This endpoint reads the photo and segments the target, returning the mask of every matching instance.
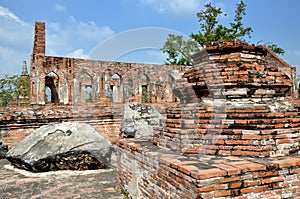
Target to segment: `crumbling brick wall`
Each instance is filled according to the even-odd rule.
[[[230,198],[238,199],[255,198],[267,199],[274,198],[300,198],[300,156],[293,157],[289,156],[283,157],[257,159],[259,158],[250,158],[231,156],[186,155],[153,146],[150,140],[134,140],[130,139],[118,142],[118,186],[126,191],[133,198],[154,198],[195,199]]]
[[[172,92],[172,87],[176,82],[181,73],[187,69],[180,66],[145,64],[127,63],[68,58],[64,57],[54,57],[45,55],[45,23],[37,22],[35,25],[35,35],[33,51],[31,57],[31,65],[30,69],[31,87],[30,104],[46,104],[46,95],[45,91],[47,86],[51,89],[51,94],[56,93],[55,97],[52,97],[52,103],[74,105],[74,104],[90,102],[107,102],[122,103],[130,101],[142,102],[142,99],[148,99],[144,102],[153,103],[174,102],[176,100]],[[90,95],[87,100],[84,95],[87,91]],[[55,78],[55,82],[51,83],[49,82]]]
[[[180,84],[176,91],[181,93],[182,103],[167,110],[166,126],[156,137],[157,145],[188,153],[204,153],[214,155],[230,155],[263,157],[278,156],[299,153],[300,141],[300,126],[297,108],[288,100],[294,97],[294,68],[281,64],[285,63],[264,47],[258,47],[237,41],[232,42],[214,43],[195,56],[196,64],[193,70],[186,72],[183,76],[188,80]]]
[[[265,47],[251,45],[238,41],[214,42],[194,56],[195,66],[184,74],[185,81],[178,81],[174,93],[180,98],[180,102],[168,108],[166,112],[167,118],[162,120],[162,124],[152,139],[134,139],[118,141],[118,181],[121,188],[127,191],[131,197],[142,198],[258,198],[300,198],[300,183],[299,168],[300,164],[299,151],[300,147],[299,102],[296,98],[295,69],[286,63]]]
[[[110,141],[115,142],[119,136],[121,123],[123,118],[123,104],[130,102],[141,102],[153,104],[159,104],[163,109],[169,104],[179,100],[173,93],[173,87],[188,67],[151,64],[124,63],[120,62],[91,60],[49,56],[45,55],[46,39],[45,23],[40,22],[36,22],[35,26],[33,52],[32,50],[30,69],[30,106],[18,107],[12,107],[0,110],[0,128],[4,133],[4,140],[10,147],[14,146],[36,128],[42,125],[64,121],[77,121],[89,123],[93,126]]]

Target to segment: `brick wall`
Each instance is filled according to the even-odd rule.
[[[119,137],[121,121],[120,114],[121,116],[122,111],[121,107],[116,107],[112,111],[112,106],[108,104],[89,104],[91,105],[82,106],[52,105],[42,106],[36,105],[28,107],[8,107],[10,108],[0,110],[0,132],[3,136],[2,141],[9,146],[9,148],[13,147],[19,143],[19,142],[36,129],[43,125],[68,121],[88,123],[93,126],[96,130],[110,141],[114,143]]]
[[[31,57],[30,72],[31,83],[30,104],[46,104],[46,87],[50,88],[51,92],[58,95],[52,97],[52,103],[69,105],[82,104],[86,102],[84,95],[88,86],[91,89],[89,101],[103,103],[108,102],[121,103],[133,101],[138,102],[142,102],[143,94],[143,85],[146,90],[145,94],[147,99],[145,102],[150,103],[157,103],[174,102],[173,87],[176,82],[189,67],[185,67],[173,65],[153,64],[124,63],[120,62],[80,59],[50,56],[45,56],[45,40],[46,36],[45,27],[45,23],[40,22],[36,22],[35,26],[34,45]],[[115,74],[119,78],[113,78]],[[56,80],[51,82],[51,86],[49,80]]]
[[[156,136],[155,143],[159,146],[166,147],[186,153],[200,153],[214,155],[229,155],[266,157],[281,156],[291,154],[299,154],[300,144],[300,127],[298,109],[293,102],[294,73],[294,69],[264,47],[256,46],[237,41],[231,42],[222,42],[210,44],[206,49],[195,55],[196,65],[184,74],[186,81],[180,81],[175,89],[182,99],[180,104],[169,108],[167,112],[167,118],[164,122],[166,126],[160,130]]]
[[[260,158],[228,156],[190,155],[182,155],[173,151],[154,147],[151,140],[127,140],[118,141],[118,182],[120,187],[127,191],[132,198],[188,198],[208,199],[215,198],[234,198],[238,199],[255,198],[267,199],[274,198],[300,198],[300,156],[292,156],[272,158]]]
[[[181,102],[168,108],[166,112],[167,115],[151,140],[141,140],[135,139],[118,141],[118,178],[119,186],[125,190],[133,198],[235,198],[239,199],[254,198],[300,198],[300,160],[299,153],[300,145],[299,100],[295,99],[295,69],[282,60],[265,47],[251,45],[238,41],[226,41],[208,44],[206,48],[194,56],[195,64],[192,70],[186,71],[182,80],[177,82],[174,92]]]
[[[218,107],[210,102],[179,105],[167,110],[167,119],[164,121],[165,125],[157,134],[155,138],[155,144],[185,153],[197,153],[215,155],[228,155],[247,156],[266,157],[281,156],[291,154],[298,154],[300,145],[300,119],[298,116],[298,110],[291,104],[287,102],[276,102],[276,104],[264,103],[254,103],[250,101],[242,103],[230,102],[222,104],[227,109],[218,111]]]

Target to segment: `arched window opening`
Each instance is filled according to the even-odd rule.
[[[59,89],[59,79],[56,73],[52,72],[49,72],[45,77],[45,103],[55,103],[55,104],[59,103],[59,97],[58,93]]]
[[[175,78],[171,75],[169,73],[168,77],[168,81],[171,88],[175,88],[175,84],[176,84]]]
[[[169,73],[168,78],[168,80],[166,81],[168,81],[166,85],[166,91],[165,96],[166,94],[167,101],[172,102],[176,102],[177,100],[174,94],[173,93],[173,89],[175,88],[176,82],[175,78],[171,75]]]
[[[134,88],[132,79],[128,79],[128,88],[127,89],[128,97],[133,97],[134,95]]]
[[[113,76],[112,74],[112,79],[120,79],[120,77],[116,72]]]
[[[92,86],[88,85],[86,87],[85,85],[84,98],[85,102],[92,102],[93,101],[92,96]]]
[[[150,81],[147,75],[143,74],[141,78],[142,82],[141,87],[142,85],[142,102],[145,103],[149,102],[150,97],[149,92],[150,94],[149,89],[149,83]]]
[[[142,85],[142,101],[143,103],[147,103],[148,101],[148,90],[147,85]]]
[[[82,102],[86,102],[86,103],[94,101],[93,100],[93,93],[92,78],[88,73],[84,72],[80,75],[80,86],[81,96]]]
[[[122,79],[120,75],[116,73],[112,75],[110,79],[110,88],[109,95],[110,97],[112,102],[119,103],[117,102],[122,102]]]

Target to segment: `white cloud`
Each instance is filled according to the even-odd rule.
[[[3,17],[10,20],[14,21],[23,25],[25,25],[27,24],[23,21],[13,13],[7,8],[4,7],[0,5],[0,17]]]
[[[55,8],[56,11],[60,12],[61,11],[65,11],[66,10],[65,6],[64,6],[60,4],[55,4],[54,8]]]
[[[47,28],[46,44],[47,48],[47,54],[52,55],[61,56],[65,56],[71,52],[74,52],[79,49],[83,49],[86,51],[91,50],[95,47],[102,41],[107,38],[113,35],[114,31],[108,26],[98,26],[95,22],[91,21],[85,22],[81,21],[77,21],[74,17],[70,17],[70,19],[64,24],[56,23],[58,22],[46,24]]]
[[[169,12],[173,12],[176,14],[191,14],[189,13],[195,14],[201,7],[203,3],[203,1],[201,0],[139,0],[140,3],[145,4],[151,5],[153,7],[159,12],[162,13]]]
[[[64,23],[52,22],[46,22],[46,51],[47,55],[60,56],[69,56],[83,58],[87,58],[86,52],[90,51],[102,41],[115,33],[109,26],[98,26],[95,22],[91,21],[90,22],[78,21],[73,17]],[[20,74],[22,67],[22,61],[25,60],[29,62],[33,46],[33,42],[34,24],[28,24],[7,8],[0,6],[0,61],[0,74]]]
[[[29,61],[33,42],[32,35],[33,31],[33,27],[29,25],[22,20],[13,13],[7,8],[0,6],[0,36],[1,34],[0,41],[0,73],[5,74],[20,74],[22,66],[22,61],[25,60]]]
[[[67,57],[76,58],[89,59],[89,56],[86,54],[85,54],[83,49],[78,49],[74,51],[67,54]]]

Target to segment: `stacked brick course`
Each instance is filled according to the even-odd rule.
[[[217,43],[210,44],[206,49],[195,56],[196,64],[193,70],[187,72],[183,75],[187,80],[177,88],[185,102],[168,109],[167,114],[166,127],[157,135],[156,143],[160,146],[167,147],[187,153],[204,153],[214,155],[228,155],[247,156],[268,157],[299,153],[300,139],[298,109],[287,101],[287,97],[294,97],[294,69],[279,62],[276,67],[273,62],[269,63],[268,50],[264,47],[258,47],[237,41],[233,42]],[[281,63],[281,68],[277,66]]]
[[[249,102],[245,103],[229,102],[223,104],[227,110],[221,110],[209,103],[200,103],[188,104],[183,107],[178,106],[170,109],[167,112],[166,126],[162,130],[155,138],[155,143],[160,146],[166,147],[186,153],[200,153],[214,155],[227,155],[248,156],[267,157],[287,155],[299,152],[300,134],[300,120],[297,109],[287,102],[257,103]]]

